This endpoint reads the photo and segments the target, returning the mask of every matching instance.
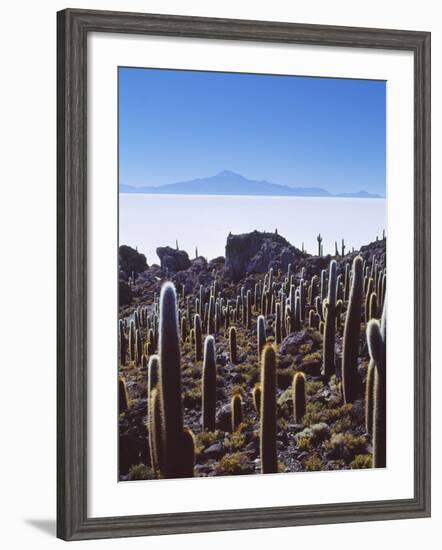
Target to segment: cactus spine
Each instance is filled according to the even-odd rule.
[[[294,375],[292,385],[292,392],[293,408],[294,420],[296,424],[302,424],[305,413],[306,407],[306,390],[305,386],[306,382],[305,374],[299,372]]]
[[[202,430],[215,431],[216,400],[216,362],[215,341],[213,336],[207,336],[205,340],[204,347],[203,373],[202,376]]]
[[[264,348],[262,353],[261,368],[261,392],[260,423],[260,441],[261,473],[277,473],[276,432],[276,355],[274,347],[268,343]]]
[[[352,272],[352,281],[344,329],[342,363],[343,395],[345,403],[352,403],[358,396],[359,390],[358,362],[362,304],[363,294],[363,259],[358,255],[353,261]]]

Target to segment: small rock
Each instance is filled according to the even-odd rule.
[[[223,444],[218,442],[216,442],[208,447],[204,452],[204,455],[209,458],[213,458],[215,459],[220,458],[225,454],[225,450]]]

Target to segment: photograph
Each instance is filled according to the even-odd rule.
[[[127,481],[344,470],[388,467],[386,417],[387,224],[386,153],[386,81],[374,80],[129,67],[118,68],[118,266],[118,350],[116,380],[118,391],[118,481]]]

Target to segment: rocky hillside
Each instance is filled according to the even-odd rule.
[[[186,252],[166,247],[158,248],[159,264],[129,275],[120,267],[120,282],[131,294],[120,301],[120,416],[119,425],[120,479],[248,474],[273,470],[283,472],[371,467],[382,466],[382,430],[377,432],[377,453],[373,446],[375,386],[380,392],[381,370],[369,353],[366,334],[367,322],[381,317],[386,285],[385,240],[379,240],[343,256],[311,256],[294,247],[279,234],[253,232],[245,235],[228,235],[225,257],[208,261],[202,257],[190,259]],[[168,368],[167,372],[175,372],[171,382],[164,379],[167,350],[175,349],[173,337],[161,329],[161,319],[170,314],[179,318],[179,365]],[[169,405],[185,439],[174,438],[177,453],[183,456],[183,465],[171,466],[167,440],[167,412]],[[166,280],[176,288],[176,298],[169,302],[163,294]],[[382,390],[378,397],[377,426],[382,424]],[[161,334],[170,343],[161,352]],[[168,387],[175,387],[175,397],[170,397]]]

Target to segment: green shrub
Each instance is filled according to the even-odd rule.
[[[247,460],[247,456],[245,454],[238,452],[234,452],[236,453],[227,454],[223,456],[219,462],[216,467],[216,475],[238,475],[250,473],[253,471]]]
[[[350,464],[350,468],[353,469],[368,469],[373,467],[373,463],[372,456],[371,454],[357,454],[353,460]]]

